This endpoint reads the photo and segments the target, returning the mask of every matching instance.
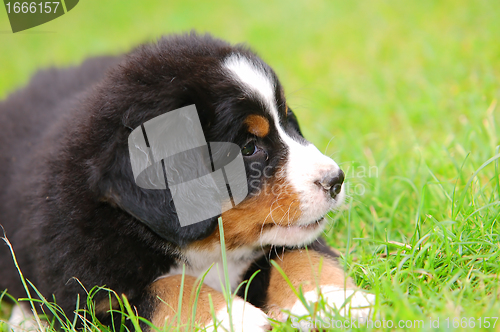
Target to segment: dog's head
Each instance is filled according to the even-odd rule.
[[[92,178],[104,198],[148,225],[158,224],[160,228],[154,230],[167,240],[180,245],[206,246],[218,242],[217,217],[185,227],[179,226],[169,190],[151,190],[139,188],[133,180],[126,143],[128,134],[144,122],[164,113],[195,103],[207,142],[231,142],[240,146],[246,170],[249,195],[242,203],[222,214],[228,247],[272,245],[296,246],[309,243],[319,236],[325,224],[324,214],[341,204],[345,196],[342,187],[344,176],[337,164],[322,153],[302,136],[296,117],[286,101],[283,89],[272,69],[243,45],[233,46],[211,37],[192,34],[161,39],[156,44],[143,46],[126,57],[120,65],[112,69],[96,89],[93,121],[99,122],[101,126],[117,126],[109,138],[116,142],[102,152],[106,159],[101,165],[94,164]]]

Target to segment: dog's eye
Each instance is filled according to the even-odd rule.
[[[250,156],[256,153],[257,149],[255,143],[256,142],[251,141],[247,143],[241,150],[243,156]]]

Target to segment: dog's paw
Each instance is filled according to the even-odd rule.
[[[339,314],[345,317],[349,316],[353,318],[363,318],[368,319],[371,315],[372,307],[375,302],[375,296],[372,294],[368,294],[356,289],[345,289],[330,285],[319,286],[321,295],[315,290],[304,293],[304,297],[308,304],[312,304],[318,302],[321,296],[322,296],[327,306],[338,310]],[[308,314],[309,312],[300,300],[297,300],[291,309],[289,314],[296,316],[303,316]]]
[[[12,310],[11,316],[8,322],[9,328],[10,326],[10,331],[17,332],[33,332],[40,331],[40,328],[35,319],[29,308],[25,303],[21,303],[14,306]],[[41,321],[42,327],[47,327]]]
[[[266,314],[261,310],[240,298],[237,298],[233,300],[231,311],[232,313],[232,324],[233,326],[232,331],[237,332],[267,331],[272,330]],[[207,328],[207,331],[231,331],[230,324],[229,314],[226,306],[225,308],[219,310],[216,314],[216,323],[217,329],[213,324]]]

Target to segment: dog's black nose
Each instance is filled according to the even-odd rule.
[[[322,180],[317,182],[317,184],[321,186],[324,190],[328,192],[332,198],[335,198],[341,191],[342,185],[344,181],[344,176],[345,176],[343,171],[339,169],[340,170],[336,173],[327,175]]]

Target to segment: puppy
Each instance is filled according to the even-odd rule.
[[[85,300],[85,289],[103,285],[125,296],[138,313],[160,327],[166,324],[187,323],[192,317],[193,291],[199,278],[209,269],[201,287],[195,317],[196,325],[215,328],[209,301],[210,294],[217,322],[229,330],[230,320],[236,330],[258,331],[270,328],[268,317],[286,321],[289,312],[301,315],[307,312],[278,270],[271,262],[273,258],[297,290],[301,287],[308,301],[317,301],[321,292],[330,305],[340,309],[347,297],[352,308],[366,307],[371,299],[354,292],[354,285],[339,266],[335,255],[320,238],[326,223],[325,214],[341,205],[345,196],[343,186],[344,174],[333,160],[323,154],[302,136],[296,117],[286,101],[283,89],[274,71],[244,45],[233,46],[212,36],[192,34],[163,37],[156,43],[144,45],[124,56],[92,59],[75,68],[46,70],[37,74],[27,87],[9,96],[0,106],[0,220],[12,244],[23,273],[47,299],[55,300],[70,317],[78,299]],[[247,178],[248,195],[241,203],[221,214],[226,244],[229,283],[232,291],[258,271],[249,285],[245,303],[245,286],[239,288],[238,295],[232,303],[230,319],[226,301],[221,291],[222,263],[218,216],[181,228],[170,190],[143,189],[135,183],[127,144],[130,133],[148,120],[194,103],[207,142],[230,142],[240,146]],[[0,290],[6,289],[15,297],[26,296],[8,249],[5,245],[0,250]],[[106,324],[112,324],[108,295],[99,291],[94,298],[97,316]],[[181,312],[176,312],[181,294],[183,303]],[[358,315],[367,315],[366,309],[358,309]],[[161,224],[161,233],[154,227]]]

